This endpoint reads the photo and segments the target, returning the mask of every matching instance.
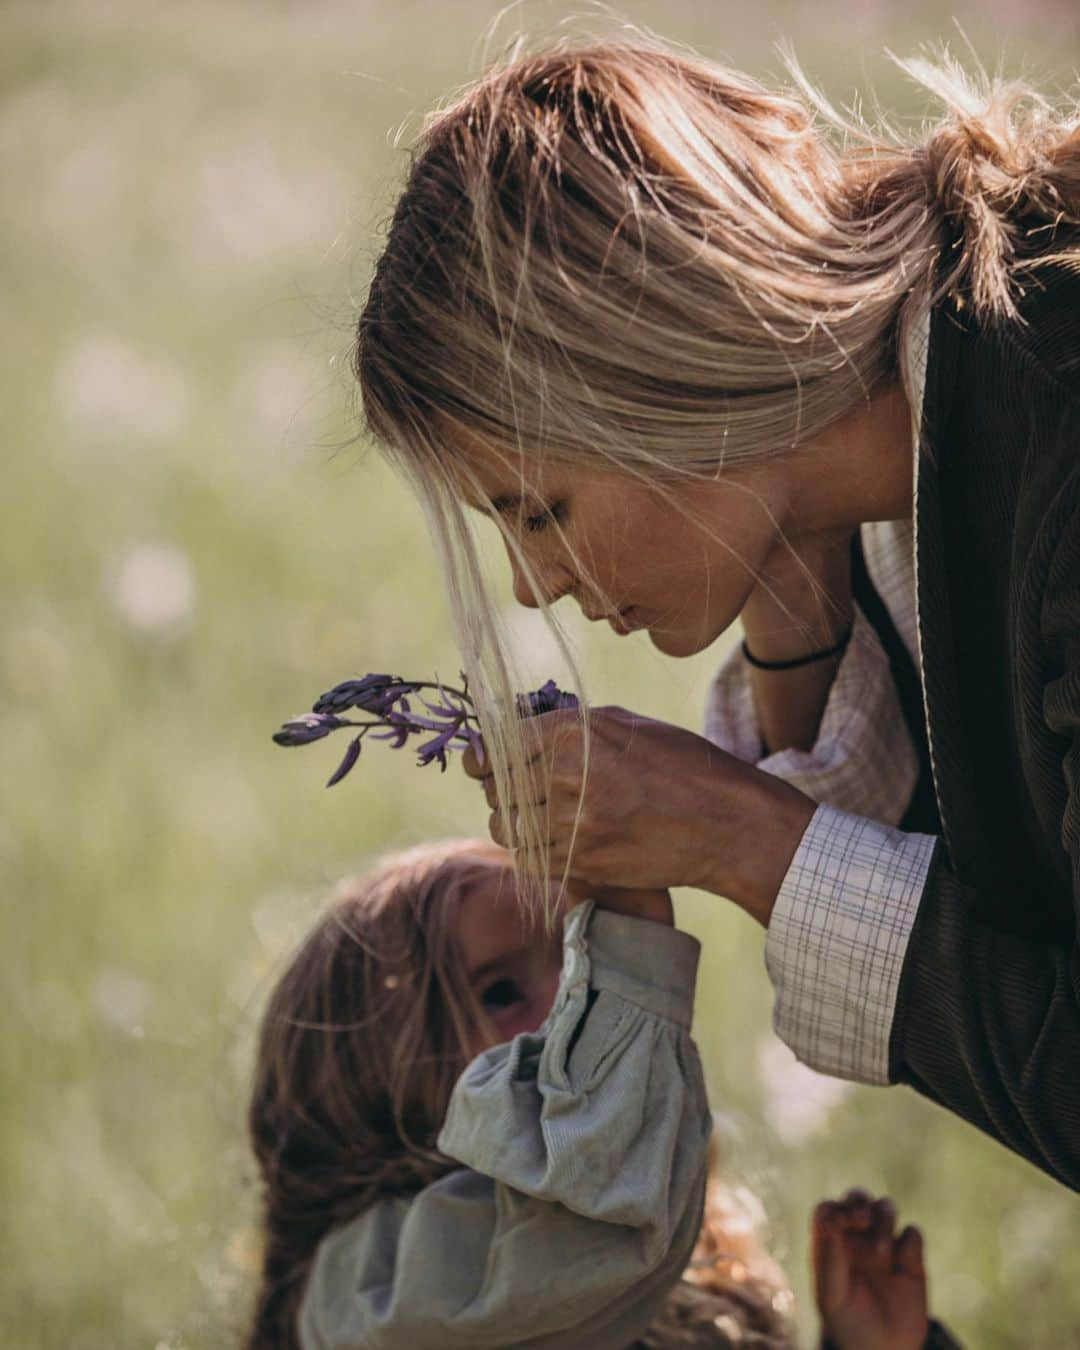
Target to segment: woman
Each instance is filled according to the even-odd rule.
[[[470,765],[489,795],[494,838],[519,845],[524,871],[562,870],[593,885],[698,886],[731,899],[763,923],[779,1033],[814,1068],[870,1083],[908,1082],[1072,1186],[1080,1185],[1080,971],[1074,910],[1080,889],[1080,492],[1075,441],[1080,399],[1080,145],[1075,108],[1060,116],[1030,91],[997,84],[975,89],[951,63],[906,67],[945,100],[950,115],[917,143],[877,144],[850,126],[842,154],[814,130],[814,94],[773,95],[742,76],[653,48],[609,46],[540,54],[492,74],[427,126],[360,321],[357,369],[371,430],[423,499],[444,559],[465,661],[484,714],[488,761]],[[612,708],[518,722],[496,716],[512,688],[463,506],[499,521],[521,603],[546,607],[566,594],[621,633],[644,627],[659,650],[678,657],[702,650],[741,617],[747,642],[717,678],[706,738]]]

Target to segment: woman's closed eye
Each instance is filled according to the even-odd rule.
[[[567,504],[563,501],[557,501],[544,508],[543,512],[524,517],[524,526],[527,532],[532,533],[541,532],[552,524],[561,524],[565,521],[567,513]]]

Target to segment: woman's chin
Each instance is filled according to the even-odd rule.
[[[649,628],[648,633],[652,645],[663,654],[675,658],[680,658],[694,656],[707,648],[715,639],[715,635],[701,630],[674,630],[658,628]]]

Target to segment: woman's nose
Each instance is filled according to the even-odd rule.
[[[561,565],[543,566],[533,564],[533,572],[537,579],[540,589],[540,597],[538,598],[516,559],[511,554],[510,559],[513,581],[513,593],[518,603],[527,608],[538,608],[541,600],[548,604],[553,604],[572,589],[573,579],[568,569]]]

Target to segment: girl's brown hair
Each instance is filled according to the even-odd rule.
[[[476,439],[512,463],[542,458],[625,474],[656,487],[789,453],[897,377],[902,336],[937,296],[955,293],[985,322],[1014,318],[1023,285],[1037,283],[1037,267],[1064,247],[1061,225],[1080,221],[1080,136],[1075,103],[1057,108],[1024,84],[967,74],[951,59],[899,63],[946,106],[944,119],[913,134],[859,124],[838,114],[793,68],[795,88],[778,93],[735,71],[644,41],[573,46],[513,57],[431,118],[422,135],[360,318],[355,363],[369,431],[418,492],[440,551],[464,660],[477,699],[501,801],[517,801],[522,872],[544,875],[543,821],[530,804],[523,730],[510,712],[516,680],[461,497],[482,498],[466,449]],[[507,547],[547,615],[544,592],[514,530],[499,519]],[[582,584],[589,588],[588,561],[569,552]],[[557,521],[547,527],[570,550]]]
[[[435,1147],[454,1083],[489,1029],[461,966],[453,919],[459,898],[484,868],[503,867],[512,885],[507,854],[485,840],[456,840],[391,855],[360,881],[348,883],[299,948],[271,994],[261,1023],[248,1123],[262,1184],[263,1260],[246,1350],[299,1350],[297,1317],[316,1249],[326,1233],[366,1212],[381,1196],[414,1194],[458,1166]],[[716,1318],[736,1319],[729,1325],[778,1338],[737,1344],[782,1347],[786,1290],[758,1243],[753,1208],[735,1191],[714,1180],[695,1260],[641,1347],[725,1346],[733,1342]]]
[[[248,1350],[293,1350],[297,1345],[296,1320],[311,1260],[323,1235],[364,1212],[382,1195],[410,1195],[454,1168],[434,1145],[454,1083],[470,1057],[481,1013],[456,957],[453,917],[460,896],[482,868],[508,867],[506,854],[488,841],[468,840],[422,846],[390,856],[360,881],[347,884],[295,955],[273,990],[261,1024],[247,1125],[262,1183],[264,1250]]]

